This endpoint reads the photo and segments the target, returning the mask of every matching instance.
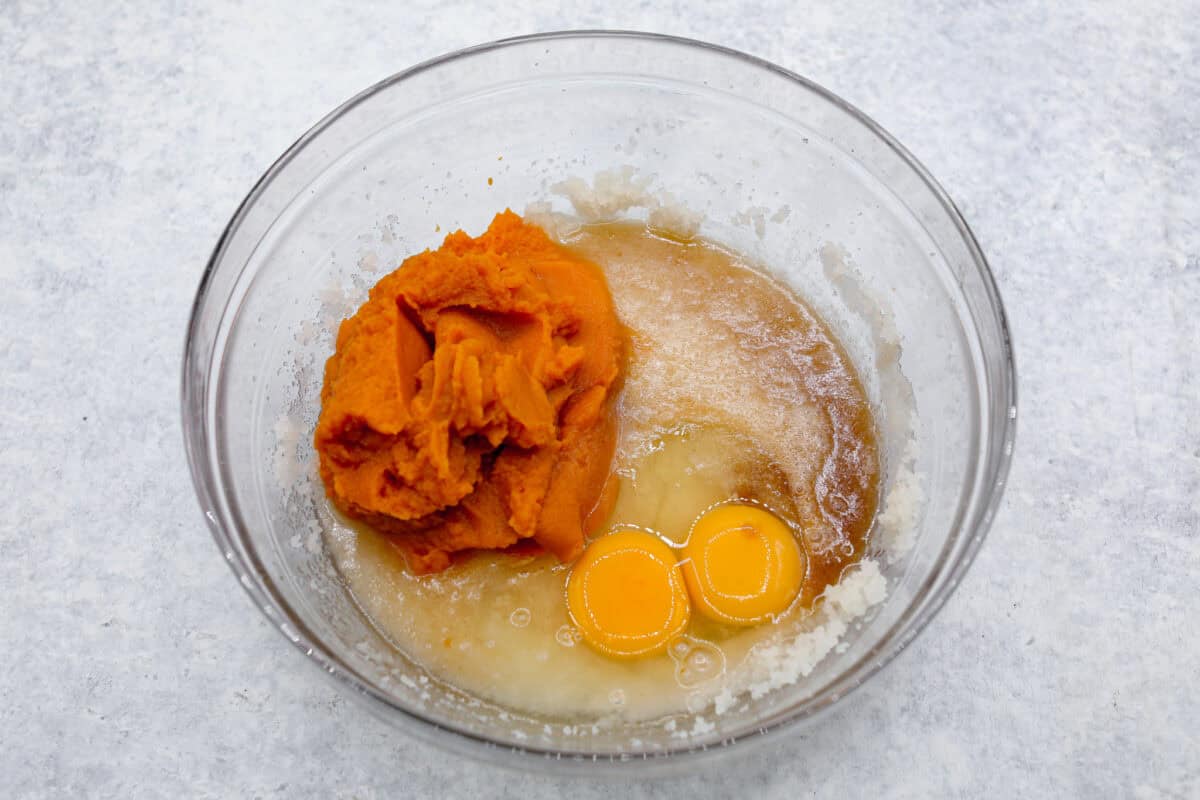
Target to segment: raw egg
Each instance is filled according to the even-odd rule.
[[[689,593],[700,611],[714,620],[740,626],[753,625],[780,614],[788,608],[799,593],[805,575],[806,559],[792,531],[784,521],[764,508],[744,503],[727,503],[708,510],[695,522],[683,551],[681,566]]]
[[[573,568],[567,583],[568,611],[584,640],[597,651],[612,657],[629,658],[659,653],[686,628],[690,618],[690,604],[675,554],[670,547],[654,535],[634,529],[621,529],[592,541]]]

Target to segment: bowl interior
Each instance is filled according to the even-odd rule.
[[[219,246],[197,304],[185,367],[185,425],[201,501],[241,581],[285,633],[388,718],[429,734],[438,726],[496,745],[543,752],[624,757],[692,750],[745,737],[823,709],[874,672],[920,629],[958,579],[989,522],[1011,445],[1012,377],[1003,319],[982,259],[956,213],[919,167],[851,108],[787,74],[736,54],[675,40],[627,34],[538,37],[471,51],[392,79],[351,101],[298,142],[253,191]],[[646,190],[703,215],[700,233],[748,255],[800,292],[841,335],[877,409],[885,467],[884,496],[908,471],[917,475],[922,503],[911,518],[911,545],[904,556],[880,554],[889,594],[803,681],[721,715],[692,735],[671,737],[658,725],[524,717],[444,686],[382,638],[346,591],[322,541],[311,437],[318,410],[322,369],[339,319],[353,311],[380,275],[459,227],[476,234],[503,208],[571,211],[557,184],[615,170],[643,181]],[[635,205],[620,216],[638,218],[648,211]]]

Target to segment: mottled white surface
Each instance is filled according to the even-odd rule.
[[[757,796],[1079,796],[1176,798],[1200,796],[1200,237],[1200,4],[1177,3],[909,2],[814,6],[793,2],[580,2],[543,12],[551,3],[264,3],[0,4],[0,481],[7,507],[0,529],[0,794],[5,797],[500,796],[539,798]],[[352,707],[269,626],[235,584],[203,526],[184,466],[177,401],[179,362],[191,296],[220,229],[259,173],[308,126],[350,94],[412,63],[467,44],[535,30],[602,26],[656,30],[708,39],[758,54],[811,77],[865,109],[916,153],[957,199],[991,260],[1015,330],[1022,402],[1017,454],[1006,499],[979,560],[939,618],[889,669],[827,717],[823,726],[689,777],[626,786],[548,779],[463,763],[397,733]]]

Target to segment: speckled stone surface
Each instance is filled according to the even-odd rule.
[[[1200,797],[1200,155],[1200,3],[886,2],[814,7],[796,2],[577,2],[549,11],[550,3],[262,3],[3,3],[0,12],[0,471],[6,506],[0,529],[0,789],[3,797],[588,797],[1013,796]],[[687,777],[617,786],[512,773],[462,762],[403,736],[351,706],[253,608],[221,561],[201,520],[184,464],[177,399],[180,354],[192,293],[221,228],[258,175],[298,135],[340,101],[393,71],[463,45],[535,30],[604,26],[655,30],[708,39],[762,56],[813,78],[869,112],[920,157],[960,204],[991,260],[1016,334],[1021,398],[1019,441],[1008,494],[981,556],[940,617],[889,669],[827,716],[823,726]]]

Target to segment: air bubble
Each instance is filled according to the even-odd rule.
[[[676,663],[675,678],[678,685],[686,689],[701,685],[721,676],[725,671],[725,658],[721,649],[710,643],[702,641],[687,642],[681,641],[672,647],[670,654]],[[676,655],[679,651],[683,655]],[[680,644],[685,646],[680,648]]]
[[[530,610],[526,608],[517,608],[510,614],[509,621],[515,627],[522,628],[526,627],[530,624],[532,616]]]
[[[566,647],[573,647],[581,640],[582,635],[577,629],[570,625],[565,624],[556,631],[555,638],[559,645]]]

